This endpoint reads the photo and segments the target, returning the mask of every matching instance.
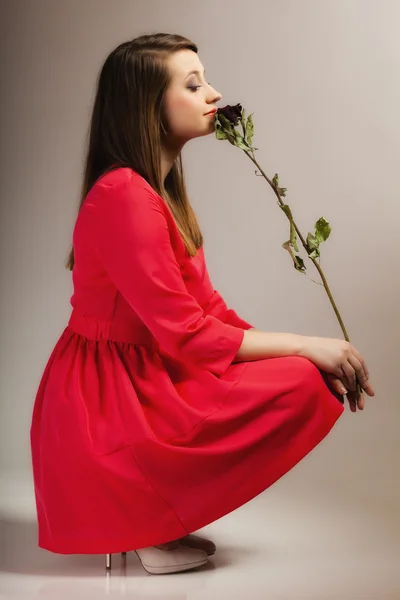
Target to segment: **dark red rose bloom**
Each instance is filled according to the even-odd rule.
[[[228,105],[217,110],[217,116],[221,114],[233,125],[236,125],[241,118],[243,109],[240,103],[234,106]]]

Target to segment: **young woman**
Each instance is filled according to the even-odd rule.
[[[32,417],[31,443],[39,532],[39,546],[57,553],[111,553],[135,550],[147,571],[157,573],[188,570],[205,563],[215,549],[214,543],[191,533],[241,506],[273,484],[322,441],[344,410],[339,400],[346,391],[352,410],[356,411],[355,376],[369,396],[374,395],[365,363],[359,352],[346,341],[256,330],[229,308],[210,280],[205,259],[202,234],[186,192],[180,152],[187,141],[215,132],[213,113],[221,96],[205,79],[195,44],[179,35],[158,34],[143,36],[118,46],[107,58],[100,73],[92,115],[81,202],[73,234],[73,248],[68,262],[74,285],[71,316],[48,361],[38,389]],[[357,405],[363,409],[363,395]]]

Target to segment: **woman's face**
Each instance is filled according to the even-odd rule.
[[[204,72],[203,67],[197,54],[190,50],[182,50],[172,54],[168,59],[168,65],[171,75],[171,81],[164,98],[164,107],[167,120],[167,140],[176,143],[183,144],[193,138],[207,135],[215,131],[214,116],[206,113],[216,108],[216,103],[223,97],[204,78]]]

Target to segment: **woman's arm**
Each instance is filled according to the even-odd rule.
[[[256,360],[268,358],[291,356],[298,356],[302,355],[306,338],[300,335],[289,333],[277,333],[260,331],[253,328],[245,331],[243,341],[234,360],[235,362]]]
[[[233,309],[228,307],[227,303],[218,291],[214,289],[214,292],[209,305],[208,309],[223,322],[230,325],[246,330],[253,329],[250,323],[249,323],[239,316]]]
[[[242,343],[245,330],[220,321],[217,317],[205,313],[193,296],[188,292],[172,247],[167,219],[161,199],[143,179],[134,173],[123,181],[107,185],[97,184],[92,190],[82,208],[88,234],[111,281],[150,331],[163,349],[178,360],[194,363],[217,374],[222,374],[228,368]]]

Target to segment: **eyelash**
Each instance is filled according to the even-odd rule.
[[[200,88],[203,86],[199,85],[197,86],[189,86],[188,89],[189,89],[193,92],[198,91],[196,90]],[[212,85],[209,83],[208,81],[208,85]]]

